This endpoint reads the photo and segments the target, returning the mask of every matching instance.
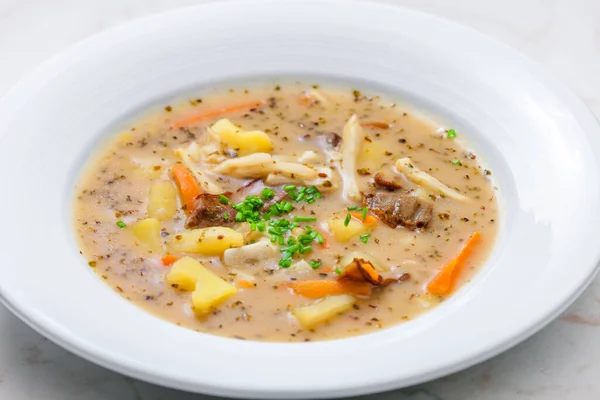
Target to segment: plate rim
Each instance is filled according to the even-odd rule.
[[[89,361],[111,370],[149,382],[156,383],[168,387],[193,391],[197,391],[199,385],[187,385],[183,382],[174,382],[157,374],[149,374],[121,365],[107,357],[106,353],[94,352],[64,338],[58,333],[34,318],[20,305],[0,290],[0,301],[14,314],[32,328],[67,350]],[[204,3],[188,7],[179,8],[134,19],[114,26],[77,42],[45,61],[25,75],[0,98],[0,109],[4,108],[6,102],[35,81],[37,76],[42,73],[54,63],[58,63],[79,49],[103,37],[139,24],[143,24],[160,19],[167,15],[183,13],[191,9],[202,9],[216,5],[236,3],[240,4],[259,3],[266,5],[277,2],[273,0],[210,0]],[[600,125],[597,118],[587,105],[560,81],[547,71],[544,67],[521,52],[496,39],[474,29],[451,20],[402,6],[378,2],[374,3],[366,0],[352,0],[352,2],[412,14],[420,18],[435,20],[451,25],[471,35],[475,35],[498,46],[520,58],[519,64],[544,74],[543,82],[555,85],[552,90],[568,97],[569,109],[579,108],[575,110],[591,116],[595,122],[596,126]],[[404,386],[417,384],[444,376],[462,370],[479,363],[507,350],[530,337],[551,322],[576,300],[596,276],[600,269],[600,258],[597,257],[593,271],[577,290],[561,306],[534,323],[520,334],[507,339],[496,347],[484,353],[451,367],[442,367],[426,375],[406,380]],[[207,394],[259,398],[281,396],[281,393],[247,392],[242,388],[226,388],[218,386],[213,387],[202,384],[202,392]],[[367,388],[351,388],[345,391],[339,388],[330,388],[324,395],[329,398],[341,397],[349,395],[366,394],[397,388],[392,380]],[[303,398],[308,393],[285,393],[286,398]],[[348,5],[346,0],[325,0],[320,3]],[[316,3],[312,0],[291,0],[294,4]]]

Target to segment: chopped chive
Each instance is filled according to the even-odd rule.
[[[287,185],[283,188],[285,192],[295,190],[296,186],[294,185]]]
[[[120,220],[116,222],[116,225],[120,228],[125,228],[127,225],[122,221]]]
[[[324,239],[322,235],[319,232],[316,237],[317,241],[319,244],[323,244],[324,243]]]
[[[315,198],[320,199],[324,196],[319,192],[317,192],[314,194]]]
[[[356,211],[360,210],[360,207],[356,206],[350,206],[352,207],[347,207],[347,210],[350,211]]]
[[[347,215],[344,221],[344,226],[346,226],[346,228],[349,224],[351,219],[351,214],[347,214]]]
[[[370,233],[366,233],[359,236],[359,237],[362,243],[366,244],[371,235]]]
[[[316,200],[315,201],[314,197],[309,197],[306,199],[307,203],[311,204],[315,202]]]
[[[226,222],[229,218],[229,213],[225,212],[223,215],[223,218]]]
[[[262,221],[261,221],[257,223],[257,227],[260,232],[264,232],[266,229],[265,223]]]
[[[220,203],[225,204],[225,205],[229,204],[229,199],[225,196],[222,194],[220,194],[219,197]]]
[[[313,229],[309,226],[305,226],[304,228],[307,233],[309,233],[313,231]]]
[[[317,237],[318,233],[317,231],[313,231],[309,233],[309,237],[313,240]]]
[[[337,274],[341,274],[342,272],[342,271],[338,266],[335,270],[336,275]]]
[[[292,254],[299,250],[300,249],[300,245],[298,243],[287,248],[282,249],[279,251]]]
[[[299,187],[298,189],[298,193],[300,194],[306,192],[307,190],[307,188],[305,187]]]
[[[283,210],[288,213],[292,210],[293,206],[291,203],[287,202],[286,202],[283,207]]]
[[[448,130],[447,131],[447,137],[452,139],[456,137],[456,131],[454,129],[450,129]]]
[[[282,260],[284,259],[280,260],[278,264],[283,268],[289,268],[291,266],[292,262],[291,260]]]
[[[275,194],[275,191],[269,188],[264,188],[262,192],[261,193],[261,197],[264,199],[269,200],[273,198]]]
[[[282,235],[281,231],[277,228],[269,228],[267,232],[272,235],[280,236]]]
[[[308,246],[301,247],[299,250],[300,253],[302,254],[306,253],[310,251],[312,251],[312,246],[308,245]]]
[[[309,236],[311,235],[305,234],[301,234],[303,235],[299,235],[298,238],[299,241],[307,240],[311,240],[313,239]]]
[[[367,208],[363,208],[362,211],[361,218],[363,222],[366,219],[368,210]]]
[[[320,267],[322,264],[323,263],[319,260],[311,260],[308,262],[312,269],[316,269]]]
[[[237,211],[239,212],[236,213],[235,221],[238,222],[243,222],[245,218],[244,217],[242,213],[242,212]]]
[[[452,165],[457,165],[461,164],[461,161],[458,159],[453,160],[452,163],[451,161]]]
[[[256,231],[257,229],[257,224],[253,222],[251,222],[250,227],[251,231]]]
[[[303,192],[301,193],[299,193],[297,197],[295,199],[296,202],[301,202],[305,197],[305,193]]]
[[[287,260],[292,258],[293,254],[292,252],[285,252],[282,258],[283,260]]]
[[[275,235],[271,235],[270,238],[271,243],[275,243],[277,240],[277,236]]]
[[[279,245],[283,246],[285,242],[284,241],[284,237],[282,236],[278,236],[278,239]]]
[[[315,216],[294,216],[293,218],[294,222],[312,222],[317,221],[317,217]]]
[[[295,238],[290,236],[287,241],[288,246],[289,245],[293,245],[297,243],[296,242]]]

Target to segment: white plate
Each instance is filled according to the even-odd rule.
[[[540,329],[576,298],[595,274],[600,251],[596,239],[599,224],[599,130],[597,122],[579,100],[532,62],[504,45],[451,22],[394,7],[344,1],[251,1],[210,4],[142,19],[90,38],[51,60],[21,82],[0,102],[0,168],[3,188],[0,203],[3,216],[0,292],[3,302],[33,328],[78,355],[125,374],[172,387],[214,394],[266,398],[336,396],[373,392],[414,384],[462,369],[505,350]],[[86,157],[111,126],[142,107],[224,78],[285,75],[336,76],[370,83],[417,100],[433,113],[453,120],[461,131],[471,132],[470,139],[491,167],[500,186],[503,209],[499,241],[489,261],[473,281],[437,309],[409,323],[366,336],[327,342],[292,344],[248,342],[200,334],[160,320],[122,299],[92,274],[76,250],[70,223],[70,208],[74,181]]]

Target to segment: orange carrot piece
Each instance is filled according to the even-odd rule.
[[[372,127],[382,129],[388,129],[392,126],[390,124],[379,122],[366,122],[359,124],[363,127]]]
[[[161,260],[164,266],[170,266],[179,259],[175,256],[170,254],[168,254],[163,257],[162,258]]]
[[[224,107],[203,112],[203,113],[188,117],[174,123],[174,127],[178,129],[183,127],[201,122],[208,119],[241,110],[255,108],[265,103],[262,100],[239,104]]]
[[[304,281],[296,281],[288,283],[287,286],[293,290],[296,294],[311,298],[320,298],[332,295],[349,294],[353,295],[368,296],[371,292],[371,285],[367,282],[358,282],[343,280],[306,280]]]
[[[195,199],[202,191],[197,181],[188,169],[180,163],[172,164],[171,171],[181,193],[182,201],[186,208],[186,212],[191,212],[195,206]]]
[[[255,286],[255,284],[247,280],[239,280],[237,284],[238,287],[243,288],[254,288]]]
[[[452,293],[458,277],[468,258],[472,253],[475,247],[481,241],[481,235],[479,232],[475,232],[467,241],[457,256],[448,263],[427,285],[427,290],[434,295],[446,296]]]
[[[374,216],[367,214],[364,220],[362,218],[362,213],[356,212],[350,212],[350,215],[355,219],[363,223],[364,224],[373,225],[371,224],[375,224],[379,221]]]

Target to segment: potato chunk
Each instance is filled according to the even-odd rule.
[[[175,287],[181,290],[190,291],[194,290],[202,268],[205,268],[198,261],[190,257],[183,257],[174,263],[169,270],[169,272],[166,277],[166,281],[170,286]]]
[[[192,295],[192,303],[194,311],[200,315],[205,315],[213,311],[215,308],[229,297],[237,292],[236,287],[230,284],[218,276],[208,269],[201,265],[198,276],[195,289]]]
[[[326,297],[312,304],[295,308],[292,312],[298,321],[304,328],[309,329],[327,321],[350,309],[355,302],[355,298],[349,295],[337,295]]]
[[[175,214],[177,210],[177,190],[171,181],[157,181],[150,188],[149,197],[149,201],[147,209],[148,215],[149,217],[154,218],[160,221],[172,218]]]
[[[134,236],[152,252],[162,252],[161,226],[160,223],[156,218],[147,218],[136,222],[133,226],[133,230]]]
[[[236,152],[240,155],[246,155],[254,153],[268,153],[274,148],[271,140],[267,134],[261,131],[245,131],[235,125],[228,119],[221,119],[210,128],[210,132],[215,136],[228,148]]]
[[[335,239],[340,242],[344,242],[348,241],[357,236],[370,232],[374,227],[374,225],[361,222],[356,220],[352,218],[347,226],[344,225],[344,220],[337,217],[333,217],[327,221],[328,226],[332,232]]]
[[[171,235],[167,244],[172,253],[191,253],[202,254],[208,256],[222,256],[225,251],[230,248],[241,247],[244,243],[242,234],[230,228],[222,227],[212,227],[208,228],[190,230]]]

